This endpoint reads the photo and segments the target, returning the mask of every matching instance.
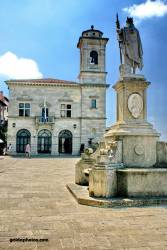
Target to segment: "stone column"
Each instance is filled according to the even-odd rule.
[[[97,163],[99,164],[95,164],[95,165],[90,172],[89,177],[89,195],[95,197],[103,197],[107,198],[116,196],[117,192],[117,179],[116,170],[117,170],[116,166],[117,164],[112,165],[108,165],[104,163]]]
[[[52,148],[51,155],[58,156],[59,155],[58,148],[58,136],[54,135],[52,135]]]
[[[38,154],[37,149],[37,147],[38,139],[36,135],[32,136],[31,137],[31,154],[33,155],[37,155]]]

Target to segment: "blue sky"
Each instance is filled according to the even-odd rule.
[[[58,0],[8,0],[0,2],[0,88],[8,96],[8,91],[3,81],[7,79],[16,78],[24,78],[48,77],[67,80],[77,81],[77,77],[79,73],[79,51],[76,47],[79,37],[83,30],[89,29],[92,24],[104,33],[104,37],[108,37],[110,39],[107,46],[106,53],[107,58],[106,65],[108,74],[106,82],[112,85],[118,80],[119,53],[115,29],[115,16],[118,11],[121,25],[124,25],[127,16],[133,16],[138,29],[139,29],[142,41],[144,53],[144,67],[142,72],[151,84],[148,90],[148,119],[162,135],[161,139],[167,139],[167,100],[166,96],[167,90],[167,70],[166,66],[167,48],[167,1],[159,0],[154,1],[148,0],[139,1],[123,0]],[[116,106],[114,90],[110,87],[107,91],[107,127],[115,122],[115,112]]]

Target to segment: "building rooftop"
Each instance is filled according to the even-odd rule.
[[[8,86],[13,85],[22,85],[33,86],[31,85],[38,86],[60,86],[77,87],[85,86],[100,87],[104,87],[104,85],[107,89],[109,86],[109,84],[105,84],[101,83],[102,84],[96,83],[86,83],[82,84],[78,82],[71,81],[65,80],[56,79],[52,78],[45,78],[41,79],[20,79],[6,80],[5,82]]]
[[[82,35],[81,35],[77,44],[77,48],[80,48],[80,44],[82,39],[91,40],[89,39],[93,40],[91,39],[96,40],[104,40],[108,41],[110,39],[106,38],[103,38],[103,32],[99,31],[101,30],[94,29],[94,27],[95,26],[91,25],[91,29],[86,30],[82,32]]]
[[[102,37],[103,36],[103,32],[102,32],[99,30],[94,29],[94,27],[95,26],[91,25],[91,29],[86,30],[82,32],[82,36],[91,37],[97,37],[95,38],[99,37]]]
[[[49,78],[44,78],[40,79],[16,79],[4,81],[8,84],[12,83],[23,84],[35,84],[39,85],[37,84],[43,85],[47,84],[51,85],[58,84],[79,84],[76,82],[70,81],[57,79]]]
[[[0,91],[0,101],[1,105],[6,106],[8,106],[9,102],[8,98],[7,97],[3,95],[3,91]]]

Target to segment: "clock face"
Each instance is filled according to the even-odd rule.
[[[134,118],[138,118],[140,115],[143,109],[143,102],[142,98],[139,94],[135,93],[134,93],[130,95],[128,99],[128,108],[131,114]]]

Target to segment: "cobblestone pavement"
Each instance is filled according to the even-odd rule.
[[[0,161],[0,250],[6,249],[27,250],[33,249],[42,250],[70,250],[74,249],[79,250],[119,249],[167,249],[167,207],[162,207],[132,208],[124,209],[98,208],[79,205],[77,203],[66,188],[65,183],[74,182],[74,165],[79,158],[35,158],[31,159],[15,158],[7,157]],[[25,238],[48,239],[48,242],[9,242],[10,238]]]

